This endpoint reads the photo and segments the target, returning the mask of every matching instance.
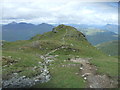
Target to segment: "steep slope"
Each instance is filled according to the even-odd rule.
[[[105,53],[112,56],[118,56],[118,41],[115,40],[115,41],[106,42],[101,44],[96,45],[97,48],[101,50]]]
[[[4,42],[3,45],[3,63],[4,61],[3,68],[3,76],[6,76],[2,79],[4,80],[3,86],[6,87],[14,87],[12,86],[19,87],[26,87],[30,86],[34,87],[43,88],[47,87],[48,88],[81,88],[90,87],[91,85],[97,88],[104,87],[118,87],[116,86],[117,80],[118,69],[117,63],[118,63],[116,58],[105,56],[102,52],[98,50],[89,43],[86,38],[83,34],[73,27],[68,26],[64,25],[60,25],[56,27],[51,31],[40,35],[35,36],[29,40],[25,40],[13,42]],[[106,78],[104,79],[109,81],[106,86],[102,85],[96,86],[95,82],[90,83],[90,80],[87,80],[82,77],[82,74],[88,73],[84,69],[81,70],[80,66],[83,65],[83,69],[84,68],[95,66],[93,69],[95,69],[95,73],[91,72],[93,76],[90,76],[90,79],[94,77],[94,76],[98,79],[97,82],[103,83],[105,82],[100,82],[101,77],[102,78]],[[17,75],[16,77],[11,79],[11,77],[15,75],[13,74]],[[10,83],[14,80],[16,80],[16,83]],[[90,60],[87,63],[86,60]],[[103,76],[102,76],[104,74],[107,78]],[[109,74],[111,78],[108,77]],[[27,85],[24,83],[28,83]],[[112,83],[111,85],[108,83]],[[80,62],[78,61],[81,60]],[[20,84],[23,83],[25,84]]]
[[[54,26],[44,23],[37,25],[26,23],[20,22],[22,23],[16,23],[15,22],[5,25],[2,26],[2,40],[10,41],[23,40],[27,40],[36,35],[37,34],[43,34],[45,32],[51,31]]]
[[[83,32],[86,36],[86,37],[88,40],[92,45],[96,45],[101,43],[110,41],[114,40],[118,40],[118,34],[115,33],[110,31],[107,31],[99,29],[84,29],[82,30],[81,28],[81,32]]]

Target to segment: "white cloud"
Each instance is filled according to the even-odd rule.
[[[43,22],[48,23],[69,23],[92,24],[106,24],[108,23],[117,24],[118,14],[118,10],[117,12],[118,7],[113,6],[112,3],[92,3],[80,2],[80,0],[35,0],[20,0],[22,1],[14,0],[4,0],[3,5],[3,13],[2,15],[3,19],[3,23],[8,23],[13,21],[20,22],[22,21],[32,23],[38,24]]]

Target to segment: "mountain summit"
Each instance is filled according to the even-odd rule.
[[[81,40],[86,41],[87,41],[87,40],[84,34],[79,31],[75,28],[70,26],[67,26],[62,24],[52,29],[52,31],[45,33],[42,35],[38,35],[32,38],[33,39],[37,39],[35,40],[40,39],[44,39],[42,38],[46,39],[44,38],[48,39],[61,40],[66,40],[66,42],[70,40],[77,39],[75,40],[83,41]]]
[[[80,32],[75,28],[70,26],[67,26],[62,24],[54,28],[53,29],[52,31],[56,33],[60,31],[65,31],[66,32],[66,36],[75,37],[82,37],[80,36],[85,37],[85,35]]]

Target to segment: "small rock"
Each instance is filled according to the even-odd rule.
[[[36,66],[35,65],[33,69],[36,69],[38,67]]]
[[[90,66],[89,70],[93,69],[91,68]]]
[[[35,82],[38,82],[40,80],[36,79]]]
[[[20,48],[19,48],[20,50],[22,49]]]
[[[7,65],[2,66],[5,67],[7,67]]]
[[[84,77],[85,80],[88,78]]]
[[[87,82],[85,80],[82,82]]]
[[[27,76],[22,76],[24,78]]]
[[[84,75],[81,76],[84,77]]]
[[[91,86],[90,84],[90,88],[94,88]]]
[[[63,68],[65,65],[62,65]]]
[[[80,71],[81,70],[84,68],[80,67]]]
[[[77,50],[72,50],[75,52]]]
[[[47,75],[46,78],[48,81],[50,77],[50,75]]]
[[[66,60],[63,61],[66,62]]]
[[[79,56],[76,56],[76,58],[79,58]]]
[[[55,57],[58,57],[60,55],[55,55]]]
[[[77,75],[80,73],[75,73]]]
[[[18,73],[13,73],[14,75],[18,75]]]
[[[37,62],[40,64],[41,64],[41,62]]]
[[[71,45],[72,46],[73,46],[72,42]]]
[[[21,60],[21,58],[17,58],[20,60]]]

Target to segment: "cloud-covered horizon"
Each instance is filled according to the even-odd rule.
[[[36,24],[42,23],[59,24],[63,23],[68,24],[99,24],[97,25],[106,24],[118,24],[118,3],[112,2],[88,2],[90,3],[84,2],[80,2],[77,0],[42,0],[34,1],[32,0],[27,2],[21,1],[16,2],[15,0],[10,0],[12,1],[7,2],[7,0],[3,2],[3,6],[2,11],[3,9],[2,18],[2,22],[5,23],[9,23],[14,21],[17,22],[24,22]]]

